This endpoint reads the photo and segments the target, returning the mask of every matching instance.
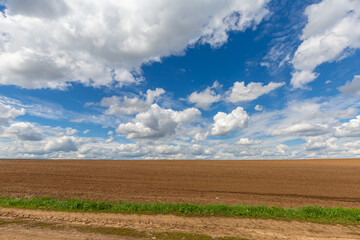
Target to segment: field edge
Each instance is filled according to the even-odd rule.
[[[326,224],[360,225],[360,209],[354,208],[345,208],[339,207],[333,208],[314,206],[299,207],[294,209],[290,208],[243,205],[207,204],[193,204],[183,203],[179,204],[169,203],[140,203],[95,201],[74,199],[61,200],[48,197],[38,198],[16,198],[0,196],[0,207],[9,208],[18,208],[60,211],[81,212],[100,212],[111,213],[134,214],[146,214],[150,215],[165,214],[169,214],[190,217],[208,217],[212,216],[221,217],[249,218],[264,219],[269,219],[287,221],[295,220],[296,221]]]

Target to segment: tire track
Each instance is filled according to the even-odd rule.
[[[25,220],[54,223],[65,225],[83,225],[105,227],[133,228],[139,231],[154,232],[175,232],[198,233],[207,234],[214,237],[229,236],[241,237],[251,239],[292,239],[296,240],[315,239],[360,239],[360,226],[325,225],[305,222],[289,221],[283,221],[256,219],[226,218],[212,217],[185,217],[169,215],[145,215],[127,214],[99,213],[60,212],[56,211],[34,210],[22,209],[0,208],[0,219],[15,220]]]

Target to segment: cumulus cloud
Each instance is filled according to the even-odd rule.
[[[333,133],[334,127],[339,126],[339,121],[343,119],[353,118],[358,112],[358,107],[360,103],[357,98],[347,98],[343,95],[339,95],[328,99],[316,98],[300,101],[292,101],[288,102],[286,107],[280,110],[253,113],[251,123],[246,130],[246,134],[250,136],[254,134],[259,134],[259,131],[266,135],[281,136],[313,136]]]
[[[360,115],[359,115],[354,119],[352,119],[348,122],[344,123],[339,126],[335,128],[335,136],[338,137],[360,137]]]
[[[166,155],[177,154],[180,152],[181,148],[181,146],[165,145],[156,145],[158,146],[150,147],[155,150],[155,152],[162,155]]]
[[[73,135],[79,132],[78,131],[77,129],[73,129],[73,128],[68,127],[66,128],[65,129],[66,135]],[[88,131],[87,129],[86,131]]]
[[[10,120],[14,119],[19,116],[25,114],[25,109],[22,108],[19,110],[8,105],[6,105],[0,102],[0,124],[8,124]]]
[[[8,124],[0,128],[0,157],[37,158],[96,158],[119,159],[158,159],[162,158],[181,159],[227,159],[292,158],[325,157],[350,157],[359,156],[359,141],[354,141],[354,137],[358,137],[358,109],[360,105],[359,98],[350,98],[342,94],[324,99],[316,98],[299,101],[291,101],[282,109],[259,112],[253,113],[246,127],[225,142],[222,138],[212,138],[204,142],[208,136],[214,133],[215,119],[213,124],[196,117],[192,118],[188,117],[192,111],[187,114],[182,111],[176,111],[153,106],[157,111],[149,109],[142,113],[143,118],[133,118],[130,122],[135,129],[132,133],[129,128],[123,128],[124,132],[117,132],[121,135],[129,137],[133,132],[140,139],[146,139],[133,144],[123,144],[116,141],[113,129],[106,130],[108,137],[93,138],[76,136],[77,130],[72,128],[50,127],[32,123],[23,123],[12,126],[16,120],[10,120]],[[224,125],[218,132],[227,132],[234,117],[229,117],[230,113],[223,118]],[[296,139],[305,139],[305,143],[285,145],[286,141],[295,139],[291,136],[297,136]],[[15,100],[0,101],[4,105],[22,107]],[[31,132],[20,125],[29,126],[35,129],[35,134],[24,134]],[[270,136],[273,131],[280,131],[281,135]],[[164,139],[160,137],[151,137],[152,134],[162,135]],[[146,101],[145,94],[140,96],[142,101]],[[236,125],[233,129],[242,125],[241,123]],[[147,128],[152,129],[148,134]],[[344,121],[340,119],[353,119]],[[140,112],[135,116],[141,116]],[[38,138],[28,136],[40,136]],[[219,121],[215,124],[221,125]]]
[[[153,104],[148,111],[137,114],[135,118],[131,122],[125,123],[120,124],[116,130],[117,133],[123,133],[127,134],[127,139],[157,139],[162,138],[167,136],[171,136],[175,134],[177,129],[181,124],[193,121],[201,114],[199,110],[195,108],[189,108],[182,111],[175,111],[171,109],[164,109],[157,105],[158,104]]]
[[[360,155],[360,139],[359,141],[351,142],[344,144],[345,147],[347,151],[351,154],[352,154],[352,156]]]
[[[287,150],[288,150],[289,147],[287,145],[283,144],[280,144],[276,146],[277,152],[283,155],[285,155]]]
[[[194,103],[196,107],[201,108],[206,110],[214,103],[220,101],[221,97],[220,94],[216,94],[216,93],[213,89],[219,86],[219,83],[216,81],[211,87],[207,87],[204,91],[200,92],[194,92],[188,97],[188,101],[191,103]]]
[[[148,1],[144,0],[128,1],[92,1],[84,0],[74,1],[66,0],[48,1],[42,0],[28,1],[12,0],[6,2],[5,14],[0,16],[1,37],[0,42],[0,84],[15,85],[25,88],[51,88],[64,89],[72,82],[79,82],[86,85],[97,86],[114,84],[120,86],[142,81],[140,66],[153,61],[160,61],[162,57],[178,54],[183,54],[186,48],[196,43],[209,44],[213,47],[218,47],[227,42],[229,31],[243,31],[248,28],[255,27],[269,12],[266,8],[267,0],[260,0],[192,1]]]
[[[223,112],[218,112],[214,117],[214,122],[211,129],[211,134],[214,136],[225,136],[229,134],[230,132],[244,128],[247,124],[249,120],[249,116],[248,115],[242,107],[237,107],[236,109],[231,112],[232,113],[227,114]]]
[[[209,135],[210,134],[209,131],[201,131],[197,132],[194,136],[194,141],[192,142],[198,142],[205,141]]]
[[[73,135],[79,132],[78,130],[70,127],[63,128],[58,126],[59,127],[42,126],[37,127],[45,134],[47,135],[60,137],[65,136]]]
[[[63,136],[59,138],[53,138],[47,139],[47,142],[44,147],[44,150],[50,152],[56,152],[60,151],[65,152],[77,151],[78,147],[77,149],[76,138],[73,136]]]
[[[16,122],[7,127],[0,127],[0,137],[3,138],[11,139],[15,139],[23,141],[39,141],[43,139],[44,138],[43,131],[38,127],[31,123],[27,122]]]
[[[257,105],[253,108],[257,111],[262,111],[263,109],[263,107],[259,105]]]
[[[262,142],[259,140],[255,140],[247,138],[239,138],[241,139],[237,142],[236,143],[236,144],[241,145],[254,145],[259,144]]]
[[[103,142],[90,142],[92,143],[85,144],[80,146],[77,153],[79,157],[83,158],[87,158],[91,155],[91,158],[104,159],[130,159],[128,158],[134,159],[138,159],[143,156],[147,154],[140,145],[136,144],[122,144],[115,142],[101,143]]]
[[[208,128],[204,128],[200,126],[196,126],[191,129],[187,128],[185,129],[186,133],[187,134],[193,137],[191,143],[198,143],[206,140],[207,138],[210,134],[210,132]]]
[[[235,82],[232,88],[227,92],[228,96],[226,99],[229,102],[235,103],[243,101],[251,101],[256,99],[261,96],[270,92],[284,85],[286,83],[277,83],[271,82],[267,85],[263,85],[263,83],[257,82],[250,82],[246,87],[244,82]]]
[[[347,94],[360,97],[360,75],[355,75],[352,81],[347,82],[345,85],[338,88],[341,92]]]
[[[337,145],[335,143],[336,140],[337,142],[337,138],[332,137],[332,138],[327,139],[323,137],[319,136],[314,136],[316,137],[309,137],[306,139],[307,143],[306,142],[305,150],[309,151],[313,151],[325,149],[336,149],[337,147]]]
[[[110,143],[114,141],[114,137],[112,136],[109,137],[109,138],[105,140],[105,143]]]
[[[355,49],[360,48],[360,30],[358,26],[360,25],[360,2],[356,0],[323,0],[322,2],[308,6],[305,11],[308,21],[304,29],[300,38],[303,41],[296,51],[291,62],[295,69],[292,76],[291,83],[294,88],[305,88],[306,84],[317,78],[318,74],[313,70],[322,63],[329,62],[342,58],[346,49]]]
[[[120,97],[114,96],[106,98],[103,98],[100,104],[102,106],[108,107],[108,108],[105,112],[105,114],[111,115],[120,114],[118,115],[125,114],[133,114],[144,111],[148,110],[151,106],[152,103],[161,95],[165,93],[164,89],[160,88],[156,88],[155,90],[147,90],[147,92],[144,100],[142,100],[138,97],[128,98],[130,97],[124,96],[123,100],[120,99]]]

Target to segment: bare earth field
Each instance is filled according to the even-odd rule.
[[[76,198],[93,200],[139,202],[170,202],[243,204],[292,207],[311,205],[334,207],[360,208],[360,159],[338,159],[336,160],[298,160],[264,161],[120,161],[78,160],[0,160],[0,195],[15,197],[39,197],[48,196],[60,199]],[[150,216],[85,213],[66,213],[35,210],[0,209],[0,219],[27,219],[36,221],[43,219],[61,224],[82,224],[129,227],[142,230],[163,231],[175,231],[205,233],[215,237],[219,235],[239,236],[252,239],[360,239],[358,226],[349,227],[308,223],[253,219],[190,218],[171,216]],[[41,239],[40,235],[43,230],[30,229],[19,225],[0,226],[0,239],[31,239],[30,234],[35,234],[35,239]],[[53,239],[103,239],[98,236],[65,231],[79,238],[62,238],[61,230],[47,230],[54,232]]]
[[[147,202],[170,202],[244,204],[290,207],[302,206],[306,205],[333,206],[360,208],[360,159],[341,159],[337,160],[300,160],[278,161],[106,161],[84,160],[0,160],[0,195],[16,197],[39,197],[48,196],[61,199],[73,198],[110,201]]]

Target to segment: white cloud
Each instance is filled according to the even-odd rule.
[[[345,147],[348,152],[354,156],[360,155],[360,139],[359,141],[351,142],[344,144]]]
[[[286,135],[305,136],[315,136],[325,134],[329,132],[328,126],[326,125],[317,124],[301,123],[302,124],[297,124],[278,130],[272,131],[272,135],[276,136],[277,135]]]
[[[86,130],[84,130],[83,133],[86,134],[91,131],[88,129]]]
[[[79,82],[90,86],[110,85],[114,83],[119,86],[142,81],[140,68],[142,64],[154,61],[160,61],[162,57],[178,54],[183,54],[186,48],[196,43],[209,44],[213,47],[218,47],[227,42],[229,31],[243,31],[248,28],[255,27],[269,11],[265,8],[268,0],[260,0],[192,1],[149,1],[145,0],[127,1],[96,1],[80,0],[76,1],[62,0],[48,2],[44,0],[28,1],[12,0],[6,2],[5,16],[1,15],[0,26],[2,38],[0,42],[0,84],[15,85],[25,88],[66,88],[70,82]]]
[[[144,157],[147,153],[142,147],[137,144],[121,144],[114,142],[109,142],[105,143],[99,142],[92,142],[83,145],[78,148],[77,155],[82,158],[88,158],[88,157],[100,159],[127,159],[129,158],[134,159],[138,159]]]
[[[113,116],[97,115],[86,113],[82,113],[78,111],[71,111],[64,109],[61,105],[50,102],[36,98],[25,98],[24,100],[20,101],[16,99],[0,96],[0,103],[1,103],[10,107],[18,110],[25,109],[24,111],[27,115],[34,116],[46,119],[59,120],[67,120],[78,123],[85,122],[94,124],[110,126],[115,127],[119,124],[121,120],[119,116]]]
[[[325,149],[337,149],[338,146],[334,143],[337,139],[338,138],[332,138],[334,137],[327,139],[325,138],[320,136],[316,136],[314,137],[309,137],[306,139],[307,143],[305,147],[305,150],[310,151],[315,151]]]
[[[335,136],[338,137],[360,137],[360,115],[358,115],[355,119],[351,119],[349,122],[341,124],[341,125],[335,128]]]
[[[140,99],[141,98],[136,97],[130,98],[126,96],[124,96],[123,100],[116,96],[105,98],[102,99],[100,105],[104,106],[109,108],[105,111],[105,114],[112,115],[130,114],[134,114],[136,113],[145,111],[149,109],[154,101],[161,95],[165,93],[164,89],[160,88],[156,88],[155,90],[147,90],[146,97],[145,101]]]
[[[85,121],[87,119],[81,118],[77,118],[75,119],[71,119],[68,121],[76,123],[81,123]]]
[[[0,138],[7,139],[17,140],[22,141],[45,141],[48,137],[61,138],[61,137],[75,135],[79,131],[73,128],[67,127],[66,128],[58,127],[43,126],[35,123],[27,122],[13,122],[8,126],[0,126]]]
[[[299,101],[292,101],[288,102],[286,107],[280,110],[270,111],[255,113],[251,116],[252,120],[249,124],[245,131],[247,136],[252,136],[250,137],[265,135],[281,136],[285,137],[290,136],[313,136],[333,133],[335,127],[340,126],[340,120],[345,119],[352,118],[358,114],[358,109],[360,106],[360,102],[358,98],[350,98],[340,95],[332,97],[328,99],[316,98]]]
[[[214,124],[212,125],[211,134],[215,136],[225,136],[229,134],[230,132],[244,128],[247,124],[249,120],[249,117],[242,107],[237,107],[236,109],[231,112],[232,113],[227,114],[223,112],[218,112],[214,117]]]
[[[308,120],[313,119],[321,115],[321,112],[322,104],[310,101],[305,101],[301,102],[295,103],[290,103],[289,105],[289,109],[288,109],[293,116],[294,117],[299,121],[304,120]]]
[[[165,145],[158,145],[151,148],[154,149],[156,153],[163,155],[178,154],[180,152],[181,148],[181,146]]]
[[[78,131],[77,129],[72,129],[74,128],[67,127],[66,129],[65,127],[66,135],[73,135],[79,132]],[[86,129],[85,131],[87,131]]]
[[[20,15],[35,17],[46,18],[50,19],[57,18],[66,14],[68,10],[66,3],[62,0],[51,1],[41,0],[11,0],[6,3],[8,9],[11,14],[15,15],[19,14]]]
[[[43,126],[36,124],[32,124],[42,136],[41,140],[33,141],[25,140],[24,134],[17,135],[17,131],[6,131],[7,126],[1,127],[0,157],[31,158],[81,158],[134,159],[257,159],[326,157],[359,157],[359,142],[354,141],[353,137],[346,135],[334,138],[337,129],[356,132],[357,124],[349,128],[350,120],[343,123],[341,119],[350,119],[357,120],[356,115],[360,106],[359,98],[353,98],[340,94],[326,99],[316,98],[299,101],[291,101],[282,109],[253,113],[246,127],[236,133],[225,141],[221,138],[214,138],[206,140],[214,125],[204,119],[198,118],[193,122],[187,117],[170,114],[164,112],[174,112],[184,116],[183,111],[176,111],[158,107],[160,113],[153,112],[140,120],[135,118],[129,122],[138,127],[136,134],[143,135],[141,123],[145,122],[142,127],[155,125],[162,129],[169,129],[169,133],[173,132],[172,128],[167,128],[166,123],[175,123],[175,133],[166,135],[162,138],[140,137],[136,144],[125,144],[119,143],[121,136],[114,139],[113,133],[109,132],[108,138],[101,138],[79,137],[75,135],[70,136],[67,134],[76,134],[76,130],[72,128],[66,128]],[[303,124],[318,127],[324,126],[328,131],[315,136],[314,131],[307,132],[293,131],[282,135],[270,136],[273,130],[288,130],[289,127]],[[294,135],[307,141],[303,143],[285,146],[285,143],[290,140],[294,140]],[[120,132],[120,135],[127,136],[131,133]],[[10,120],[10,127],[15,121]],[[225,121],[228,125],[232,121]],[[3,135],[5,130],[7,136]],[[10,105],[10,100],[6,103]]]
[[[349,108],[344,110],[340,110],[335,112],[337,118],[342,119],[348,119],[353,117],[358,113],[358,109],[351,107]]]
[[[182,111],[175,111],[171,109],[164,109],[155,104],[154,103],[148,111],[137,114],[135,118],[131,122],[120,124],[116,130],[117,133],[123,133],[127,134],[127,139],[157,139],[165,137],[174,135],[176,133],[176,129],[182,124],[184,123],[193,121],[201,114],[199,110],[195,108],[189,108]]]
[[[281,144],[276,146],[277,152],[278,152],[283,155],[285,155],[287,150],[288,150],[289,147],[287,145]]]
[[[206,110],[214,103],[220,101],[221,97],[218,93],[217,95],[216,93],[213,89],[219,86],[219,83],[216,81],[211,87],[207,87],[204,91],[197,93],[199,92],[193,92],[189,97],[188,95],[188,100],[190,103],[194,103],[196,107],[201,108]]]
[[[8,105],[6,105],[1,102],[0,103],[0,124],[8,124],[10,120],[12,120],[21,115],[24,115],[25,113],[25,109],[22,108],[19,110]]]
[[[241,139],[237,142],[236,143],[236,144],[241,145],[254,145],[259,144],[262,142],[259,140],[255,140],[247,138],[239,138]]]
[[[270,92],[284,85],[286,83],[277,83],[271,82],[267,85],[263,86],[263,83],[257,82],[250,82],[246,87],[244,82],[235,82],[232,88],[227,92],[228,96],[226,99],[229,102],[235,103],[243,101],[251,101],[256,99],[261,96]]]
[[[313,81],[313,80],[317,78],[319,74],[313,72],[311,71],[303,70],[301,71],[297,71],[293,73],[292,72],[292,76],[291,83],[294,88],[300,88],[307,89],[306,84]]]
[[[347,82],[344,86],[339,87],[338,89],[343,93],[360,97],[360,75],[355,75],[352,81]]]
[[[256,105],[254,109],[257,111],[262,111],[263,109],[263,107],[259,105]]]
[[[305,11],[308,21],[300,38],[303,41],[296,51],[292,60],[295,71],[292,76],[291,83],[294,88],[304,88],[306,84],[317,78],[318,74],[313,72],[316,67],[323,63],[332,61],[343,58],[344,51],[350,48],[356,49],[360,47],[360,18],[360,2],[357,0],[323,0],[322,2],[308,6]]]
[[[63,127],[58,127],[42,126],[38,126],[38,127],[43,133],[47,135],[59,137],[73,135],[79,132],[77,131],[79,130],[70,127],[62,128]]]
[[[209,131],[201,131],[197,132],[194,136],[194,142],[198,142],[205,141],[209,135],[210,134]]]
[[[114,141],[114,137],[112,136],[109,137],[109,138],[105,140],[105,143],[110,143]]]
[[[339,136],[339,130],[345,130],[344,118],[348,124],[350,118],[357,119],[355,115],[359,115],[360,99],[357,97],[350,97],[340,93],[339,95],[325,98],[321,98],[317,97],[300,101],[289,101],[284,109],[271,110],[253,113],[247,127],[242,130],[235,138],[261,139],[262,143],[258,145],[253,145],[245,149],[249,152],[248,158],[264,158],[271,159],[282,158],[337,157],[357,157],[359,153],[354,144],[345,148],[345,144],[355,141],[353,137],[347,135]],[[276,148],[279,145],[298,138],[308,141],[311,137],[319,137],[317,142],[314,138],[312,144],[304,143],[298,140],[288,146],[288,150],[283,155],[278,152]],[[239,151],[233,153],[235,158],[247,158]],[[309,150],[323,144],[325,140],[327,147],[315,150]],[[354,128],[349,128],[348,133],[353,131],[355,136],[357,131],[355,125]],[[218,148],[223,148],[229,151],[226,147],[218,145]],[[337,135],[335,129],[339,129]],[[214,146],[219,143],[213,143]]]
[[[210,131],[209,130],[205,128],[205,129],[200,126],[197,126],[192,129],[185,129],[188,134],[192,136],[193,136],[192,143],[198,143],[206,140],[209,135],[210,135]]]
[[[72,136],[63,136],[59,138],[53,138],[47,139],[47,142],[44,147],[44,150],[50,152],[55,152],[62,151],[64,152],[77,151],[77,146],[76,142],[77,142],[76,138]]]
[[[43,139],[44,138],[43,131],[38,127],[31,123],[27,122],[16,122],[7,127],[0,127],[0,137],[3,138],[11,139],[15,139],[23,141],[39,141]]]

